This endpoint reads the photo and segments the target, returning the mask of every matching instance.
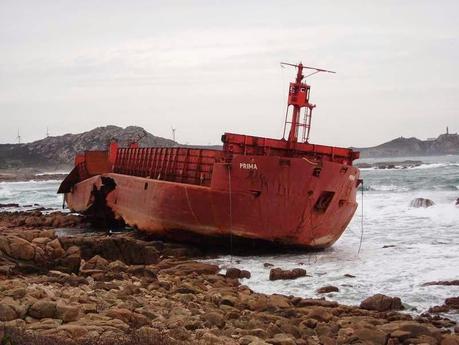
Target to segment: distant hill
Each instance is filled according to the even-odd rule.
[[[114,138],[118,140],[121,145],[125,145],[134,140],[141,138],[138,142],[142,146],[174,146],[178,144],[172,140],[159,137],[147,132],[142,127],[131,126],[124,128],[116,126],[105,126],[96,128],[92,130],[78,134],[67,134],[60,136],[53,136],[29,143],[21,144],[0,144],[0,169],[6,169],[27,168],[31,167],[38,168],[58,169],[72,165],[76,153],[88,150],[106,149],[109,142]]]
[[[133,141],[138,141],[140,145],[145,147],[166,146],[180,146],[172,140],[156,136],[147,132],[142,127],[132,126],[124,128],[116,126],[97,127],[89,131],[77,134],[67,134],[60,136],[53,136],[29,143],[21,144],[0,144],[0,169],[34,168],[51,170],[66,169],[72,165],[76,153],[91,150],[106,149],[111,139],[117,139],[120,144],[124,146]],[[380,157],[396,157],[453,154],[459,154],[459,134],[442,134],[438,138],[424,141],[416,138],[405,138],[401,137],[380,145],[368,148],[353,148],[361,152],[361,158]],[[187,147],[221,149],[221,146],[189,146]]]
[[[364,148],[354,148],[361,152],[361,158],[386,157],[397,157],[420,156],[438,155],[455,154],[459,154],[459,135],[457,134],[442,134],[435,139],[425,140],[421,140],[413,137],[411,138],[407,138],[401,137],[374,147]]]

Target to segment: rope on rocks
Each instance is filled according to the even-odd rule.
[[[364,183],[362,179],[361,188],[361,227],[360,244],[359,242],[358,254],[360,253],[363,241],[364,231]]]

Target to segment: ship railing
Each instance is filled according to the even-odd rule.
[[[115,173],[144,177],[155,179],[201,185],[210,185],[214,163],[218,160],[222,159],[222,151],[204,149],[168,147],[160,148],[119,148],[118,150],[114,168]]]
[[[283,156],[294,157],[310,157],[316,159],[323,159],[346,164],[352,165],[352,161],[359,158],[359,153],[348,148],[319,145],[307,143],[293,143],[283,140],[244,135],[229,133],[225,133],[222,137],[224,152],[228,154],[257,155]]]

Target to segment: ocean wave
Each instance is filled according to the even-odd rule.
[[[436,168],[447,167],[459,167],[459,163],[447,162],[449,163],[425,163],[418,166],[413,167],[409,167],[406,169],[413,170],[432,169]]]
[[[419,165],[415,166],[397,165],[395,164],[389,168],[380,168],[376,165],[374,166],[359,168],[360,171],[373,171],[371,170],[383,171],[387,172],[387,171],[410,170],[417,170],[432,169],[446,167],[459,167],[459,163],[455,162],[448,162],[444,163],[423,163]]]
[[[54,172],[47,172],[39,173],[35,174],[35,176],[39,176],[56,175],[65,175],[69,174],[69,171],[58,171]]]
[[[40,184],[59,183],[63,181],[61,180],[52,179],[48,180],[36,180],[30,179],[32,180],[24,181],[2,181],[1,180],[0,185],[16,185],[35,184]]]
[[[364,186],[363,189],[365,191],[373,191],[392,192],[405,192],[411,190],[407,187],[403,186],[399,186],[391,184],[392,185],[372,185]]]

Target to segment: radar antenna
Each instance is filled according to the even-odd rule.
[[[297,74],[295,82],[290,82],[289,90],[288,103],[285,116],[284,131],[283,137],[285,140],[287,125],[290,124],[290,129],[288,139],[289,143],[294,143],[298,142],[299,129],[302,129],[301,142],[308,142],[310,135],[312,112],[316,105],[309,102],[310,94],[310,85],[303,83],[303,79],[305,78],[321,72],[330,73],[337,73],[333,71],[302,65],[302,63],[296,64],[281,62],[281,67],[290,66],[297,68]],[[314,70],[313,72],[305,76],[302,74],[304,69]],[[290,122],[289,120],[289,110],[290,106],[293,106],[293,110]],[[303,118],[301,118],[301,110],[304,108]]]

